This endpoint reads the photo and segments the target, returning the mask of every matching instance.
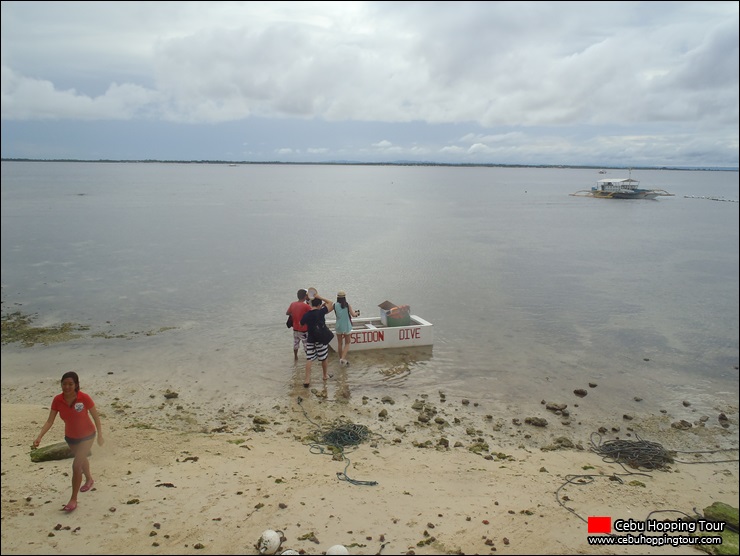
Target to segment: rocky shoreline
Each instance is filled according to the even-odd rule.
[[[640,516],[665,507],[686,511],[737,499],[738,463],[708,463],[712,459],[737,460],[737,414],[720,407],[716,416],[697,413],[689,428],[673,426],[691,407],[648,411],[587,422],[579,415],[584,399],[535,401],[527,412],[511,412],[466,399],[452,399],[443,392],[370,396],[352,399],[342,396],[341,385],[331,383],[307,390],[300,388],[288,399],[254,399],[237,395],[217,400],[203,398],[198,391],[161,384],[130,384],[112,375],[84,380],[102,415],[108,443],[95,451],[96,486],[72,516],[60,516],[54,506],[68,496],[67,462],[30,463],[27,446],[46,416],[57,381],[3,387],[3,554],[59,553],[177,554],[193,551],[205,554],[253,553],[262,530],[281,530],[287,547],[301,554],[323,554],[330,545],[343,544],[353,554],[479,554],[614,553],[611,549],[587,546],[584,518],[589,515]],[[670,450],[709,450],[714,453],[683,455],[661,469],[641,470],[607,460],[593,451],[595,434],[603,441],[648,439]],[[327,435],[349,425],[365,436],[340,448],[326,444]],[[693,553],[692,548],[637,546],[620,554]],[[570,476],[592,477],[593,486],[575,486]],[[49,432],[49,441],[60,435],[59,423]],[[731,414],[725,423],[719,422],[719,413]],[[735,452],[715,452],[734,445]]]

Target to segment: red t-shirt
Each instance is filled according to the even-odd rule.
[[[96,432],[95,426],[89,414],[89,410],[94,407],[94,402],[90,396],[81,391],[77,391],[77,396],[71,406],[66,403],[64,399],[63,393],[58,394],[52,401],[51,409],[57,411],[62,419],[65,423],[65,436],[74,439],[84,438],[89,436]]]
[[[293,320],[293,330],[301,332],[307,332],[307,325],[301,325],[300,322],[302,318],[307,312],[311,310],[311,306],[305,302],[299,301],[295,301],[289,306],[288,311],[292,316]]]

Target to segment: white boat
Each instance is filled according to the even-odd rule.
[[[581,196],[599,198],[628,199],[654,199],[659,196],[675,196],[662,189],[644,189],[639,187],[639,181],[631,178],[631,170],[629,178],[613,178],[601,179],[596,182],[595,186],[588,190],[581,190],[571,194],[571,196]]]
[[[358,351],[376,349],[413,347],[420,346],[431,346],[433,342],[433,324],[415,315],[410,315],[409,325],[390,326],[384,325],[380,317],[359,317],[351,319],[353,329],[350,335],[350,351]],[[338,348],[336,334],[329,345],[336,352]],[[326,320],[327,325],[334,333],[336,321],[332,320]]]

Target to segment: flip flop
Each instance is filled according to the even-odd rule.
[[[309,388],[310,384],[311,383],[303,383],[304,388]]]
[[[80,492],[86,492],[90,490],[93,486],[94,484],[94,480],[91,480],[87,482],[80,488]]]
[[[63,511],[69,513],[75,510],[77,506],[77,504],[75,501],[74,503],[70,503],[66,505],[63,507]]]
[[[333,378],[333,374],[328,374],[328,376],[327,377],[323,377],[324,382],[325,381],[331,378]]]

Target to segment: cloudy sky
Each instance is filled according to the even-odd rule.
[[[179,2],[2,2],[2,158],[213,160],[304,162],[421,162],[613,166],[738,167],[738,66],[739,23],[738,2]]]

